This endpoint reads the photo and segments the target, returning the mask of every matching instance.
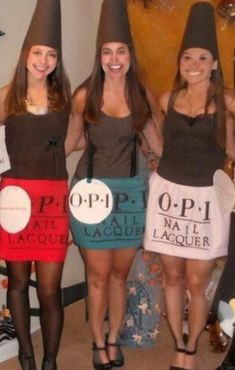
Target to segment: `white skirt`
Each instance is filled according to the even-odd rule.
[[[153,173],[150,179],[150,186],[147,210],[146,227],[144,242],[144,249],[163,254],[185,258],[208,260],[227,255],[229,230],[230,224],[230,211],[223,206],[223,203],[216,193],[214,186],[202,187],[195,187],[176,184],[161,177],[156,173]]]

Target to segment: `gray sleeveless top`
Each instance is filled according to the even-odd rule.
[[[81,158],[77,166],[74,177],[84,178],[88,176],[88,168],[90,167],[92,177],[97,178],[103,178],[101,177],[111,178],[130,177],[135,175],[135,162],[136,158],[135,143],[135,136],[131,113],[128,117],[119,118],[111,117],[101,112],[101,118],[98,124],[87,123],[87,128],[88,146]]]

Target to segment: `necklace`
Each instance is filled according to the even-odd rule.
[[[28,112],[38,115],[43,115],[48,113],[48,107],[46,106],[42,106],[35,103],[29,94],[27,94],[25,101],[26,108]]]
[[[188,107],[189,114],[187,114],[191,117],[195,117],[199,114],[204,114],[205,112],[205,104],[201,104],[201,102],[197,105],[192,103],[192,101],[189,95],[187,94],[186,93],[185,97]]]

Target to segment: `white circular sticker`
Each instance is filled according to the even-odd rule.
[[[226,210],[231,212],[233,208],[235,203],[235,191],[234,184],[230,177],[222,170],[219,169],[215,171],[213,178],[213,183],[218,199]]]
[[[10,233],[16,233],[24,229],[27,225],[29,221],[31,213],[31,201],[28,195],[25,190],[18,186],[7,186],[1,190],[0,197],[0,223],[3,229]]]
[[[84,179],[75,184],[70,193],[69,200],[69,205],[72,215],[79,221],[88,224],[93,224],[98,223],[102,221],[111,213],[113,205],[113,198],[112,193],[108,186],[103,182],[96,179],[92,179],[89,183],[87,179]]]

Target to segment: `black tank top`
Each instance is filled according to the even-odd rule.
[[[28,112],[21,115],[11,115],[7,117],[5,121],[6,129],[6,142],[7,150],[10,158],[11,168],[1,176],[14,178],[35,179],[68,179],[66,164],[64,146],[68,122],[68,111],[63,112],[52,112],[42,115],[36,115]]]
[[[170,181],[180,184],[190,186],[209,186],[213,184],[213,174],[218,169],[224,169],[225,153],[224,149],[220,148],[217,142],[216,135],[217,121],[216,114],[199,115],[193,118],[181,113],[177,112],[173,107],[169,107],[165,120],[163,132],[164,138],[164,143],[163,154],[157,171],[159,175]]]

